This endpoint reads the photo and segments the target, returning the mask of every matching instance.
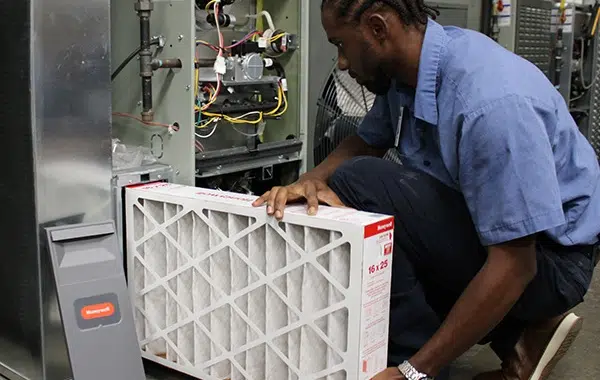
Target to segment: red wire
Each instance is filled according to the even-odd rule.
[[[156,126],[160,127],[171,128],[175,131],[179,131],[179,127],[172,125],[163,123],[155,122],[148,122],[144,121],[139,117],[130,114],[118,112],[113,112],[112,115],[115,116],[128,118],[133,119],[141,123],[142,124],[149,126]]]

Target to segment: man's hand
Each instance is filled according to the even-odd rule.
[[[317,178],[305,177],[290,185],[283,187],[275,187],[263,195],[253,203],[254,208],[266,204],[267,206],[267,214],[274,215],[278,219],[283,218],[284,209],[287,203],[296,202],[305,198],[308,204],[308,215],[316,215],[319,202],[336,207],[344,207],[344,205],[336,194],[329,187],[325,181]]]
[[[389,367],[384,370],[371,379],[372,380],[405,380],[405,378],[400,372],[397,367]]]

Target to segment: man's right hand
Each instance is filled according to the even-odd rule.
[[[331,189],[324,180],[312,177],[305,177],[290,185],[282,187],[274,187],[263,195],[253,203],[254,208],[267,204],[267,214],[273,215],[278,219],[283,219],[285,204],[299,201],[303,199],[307,201],[309,215],[315,215],[318,208],[319,202],[335,207],[345,207],[339,198]]]

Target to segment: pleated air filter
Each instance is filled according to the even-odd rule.
[[[126,195],[128,276],[142,356],[146,358],[200,379],[264,380],[307,379],[322,380],[369,379],[386,367],[393,228],[393,218],[347,209],[321,207],[317,216],[307,216],[304,206],[288,207],[283,222],[267,216],[264,208],[255,208],[250,205],[256,197],[171,184],[159,183],[128,189]]]

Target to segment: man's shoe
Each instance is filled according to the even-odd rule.
[[[530,326],[524,331],[511,354],[503,361],[501,370],[479,374],[472,380],[546,380],[559,360],[564,356],[577,336],[582,326],[583,319],[572,313],[567,313],[543,323]]]

